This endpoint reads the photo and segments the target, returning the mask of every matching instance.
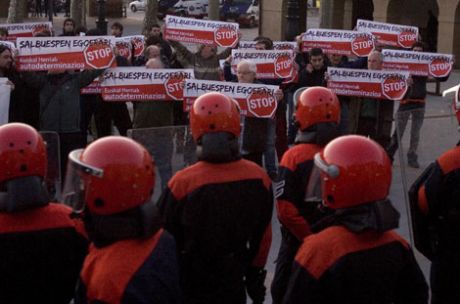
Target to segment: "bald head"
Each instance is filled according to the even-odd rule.
[[[154,45],[149,45],[145,51],[145,55],[147,58],[148,59],[159,58],[161,55],[161,50],[158,46]]]
[[[255,81],[256,75],[257,70],[256,65],[253,61],[247,60],[243,60],[238,63],[237,68],[237,70],[236,68],[237,74],[238,82],[243,83],[252,83]]]
[[[371,52],[368,57],[368,69],[371,70],[381,70],[382,68],[383,55],[382,54],[380,51],[375,50]]]

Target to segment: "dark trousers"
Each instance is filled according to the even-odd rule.
[[[271,287],[271,293],[274,304],[282,303],[283,298],[286,292],[289,280],[291,273],[292,265],[296,254],[301,244],[287,229],[281,227],[282,239],[279,252],[276,261],[276,265],[275,272]]]
[[[66,184],[64,180],[65,176],[67,166],[68,158],[68,154],[73,150],[83,148],[86,146],[86,137],[80,131],[75,133],[59,133],[60,147],[60,160],[61,180],[63,181],[62,185]]]
[[[100,102],[94,114],[98,138],[112,135],[112,120],[121,136],[127,136],[127,130],[132,128],[132,123],[126,103],[122,102],[121,103],[109,102]]]
[[[388,147],[391,141],[391,132],[393,116],[394,101],[379,101],[377,104],[377,113],[376,117],[359,117],[358,125],[356,133],[364,136],[368,136],[374,140],[378,143],[383,147]]]
[[[242,157],[247,160],[254,162],[260,166],[263,167],[263,160],[262,162],[263,156],[263,152],[255,152],[251,153],[243,154]]]

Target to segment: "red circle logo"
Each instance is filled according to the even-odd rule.
[[[261,118],[272,118],[276,110],[277,106],[277,102],[275,96],[271,95],[269,91],[261,89],[263,90],[256,90],[251,93],[247,99],[247,109],[253,116]]]
[[[101,42],[96,42],[88,45],[84,51],[84,55],[86,63],[90,66],[95,69],[103,69],[111,67],[115,59],[112,50],[112,48],[109,43]]]
[[[236,29],[234,28],[222,26],[215,31],[215,41],[219,46],[224,47],[230,47],[235,45],[238,39],[238,33]]]
[[[138,57],[142,55],[143,55],[145,45],[143,39],[139,37],[135,37],[133,38],[132,38],[131,42],[134,48],[134,57]]]
[[[417,33],[413,31],[408,30],[404,30],[406,31],[403,31],[398,34],[398,43],[401,47],[406,48],[411,48],[413,44],[417,41]]]
[[[404,96],[406,93],[408,87],[407,84],[406,80],[404,78],[397,75],[392,76],[388,77],[382,82],[382,92],[384,96],[388,99],[393,100],[401,100]]]
[[[374,43],[373,36],[371,35],[359,35],[352,41],[351,46],[352,51],[356,56],[360,57],[364,57],[369,55],[370,53],[374,48]]]
[[[447,59],[443,58],[434,58],[429,65],[429,71],[431,76],[436,77],[444,77],[448,76],[451,71],[452,67],[452,65]]]
[[[178,75],[170,78],[165,82],[165,86],[166,94],[172,98],[174,100],[182,100],[183,98],[183,90],[185,81],[185,77],[182,75]]]
[[[291,76],[293,68],[292,64],[292,60],[290,56],[286,55],[280,55],[276,60],[274,64],[275,64],[275,75],[281,78],[287,78]]]

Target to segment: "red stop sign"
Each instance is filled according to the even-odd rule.
[[[388,99],[393,100],[401,100],[404,96],[406,93],[408,86],[407,88],[407,83],[405,79],[401,77],[396,76],[392,76],[385,79],[382,83],[382,92],[384,96]]]
[[[447,60],[443,58],[435,58],[437,59],[433,59],[429,66],[429,70],[430,74],[434,77],[446,77],[450,73],[452,68],[452,64]]]
[[[417,41],[417,33],[412,31],[406,30],[407,31],[403,31],[398,34],[398,43],[401,47],[406,48],[411,48],[413,44]]]
[[[103,69],[111,67],[115,57],[112,51],[112,48],[109,43],[97,42],[98,43],[93,43],[87,46],[87,47],[84,51],[84,55],[86,63],[90,66],[96,69]]]
[[[122,56],[129,60],[131,60],[131,46],[129,43],[125,42],[117,42],[116,45],[117,48],[120,56]]]
[[[275,73],[278,77],[283,78],[287,78],[291,76],[292,72],[292,60],[290,56],[286,55],[280,55],[276,60],[274,64],[275,64]]]
[[[172,77],[166,81],[165,86],[166,94],[172,98],[174,100],[181,100],[183,99],[184,77],[182,76],[175,76],[177,77]]]
[[[370,35],[359,35],[352,41],[351,46],[352,51],[355,55],[359,57],[363,57],[368,56],[370,52],[374,49],[374,44],[373,37]]]
[[[142,38],[138,37],[135,37],[131,39],[131,42],[134,48],[134,57],[138,57],[142,55],[144,51],[144,41]]]
[[[238,33],[236,29],[235,28],[222,26],[215,31],[214,35],[214,39],[217,45],[221,46],[222,47],[230,47],[237,43],[238,37]]]
[[[247,99],[247,109],[253,116],[261,118],[272,118],[276,110],[277,106],[277,100],[269,91],[265,90],[260,90],[256,91],[253,91]]]
[[[39,25],[35,25],[37,26],[33,27],[32,31],[32,35],[35,36],[39,33],[42,32],[46,31],[48,30],[48,26],[47,26],[43,24]]]

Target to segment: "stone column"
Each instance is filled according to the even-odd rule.
[[[387,22],[388,5],[389,5],[390,0],[375,0],[373,1],[374,5],[374,20],[380,22]]]
[[[261,0],[260,3],[260,18],[259,35],[265,36],[270,38],[273,40],[283,40],[286,25],[285,20],[286,11],[285,7],[285,1],[277,0]]]

